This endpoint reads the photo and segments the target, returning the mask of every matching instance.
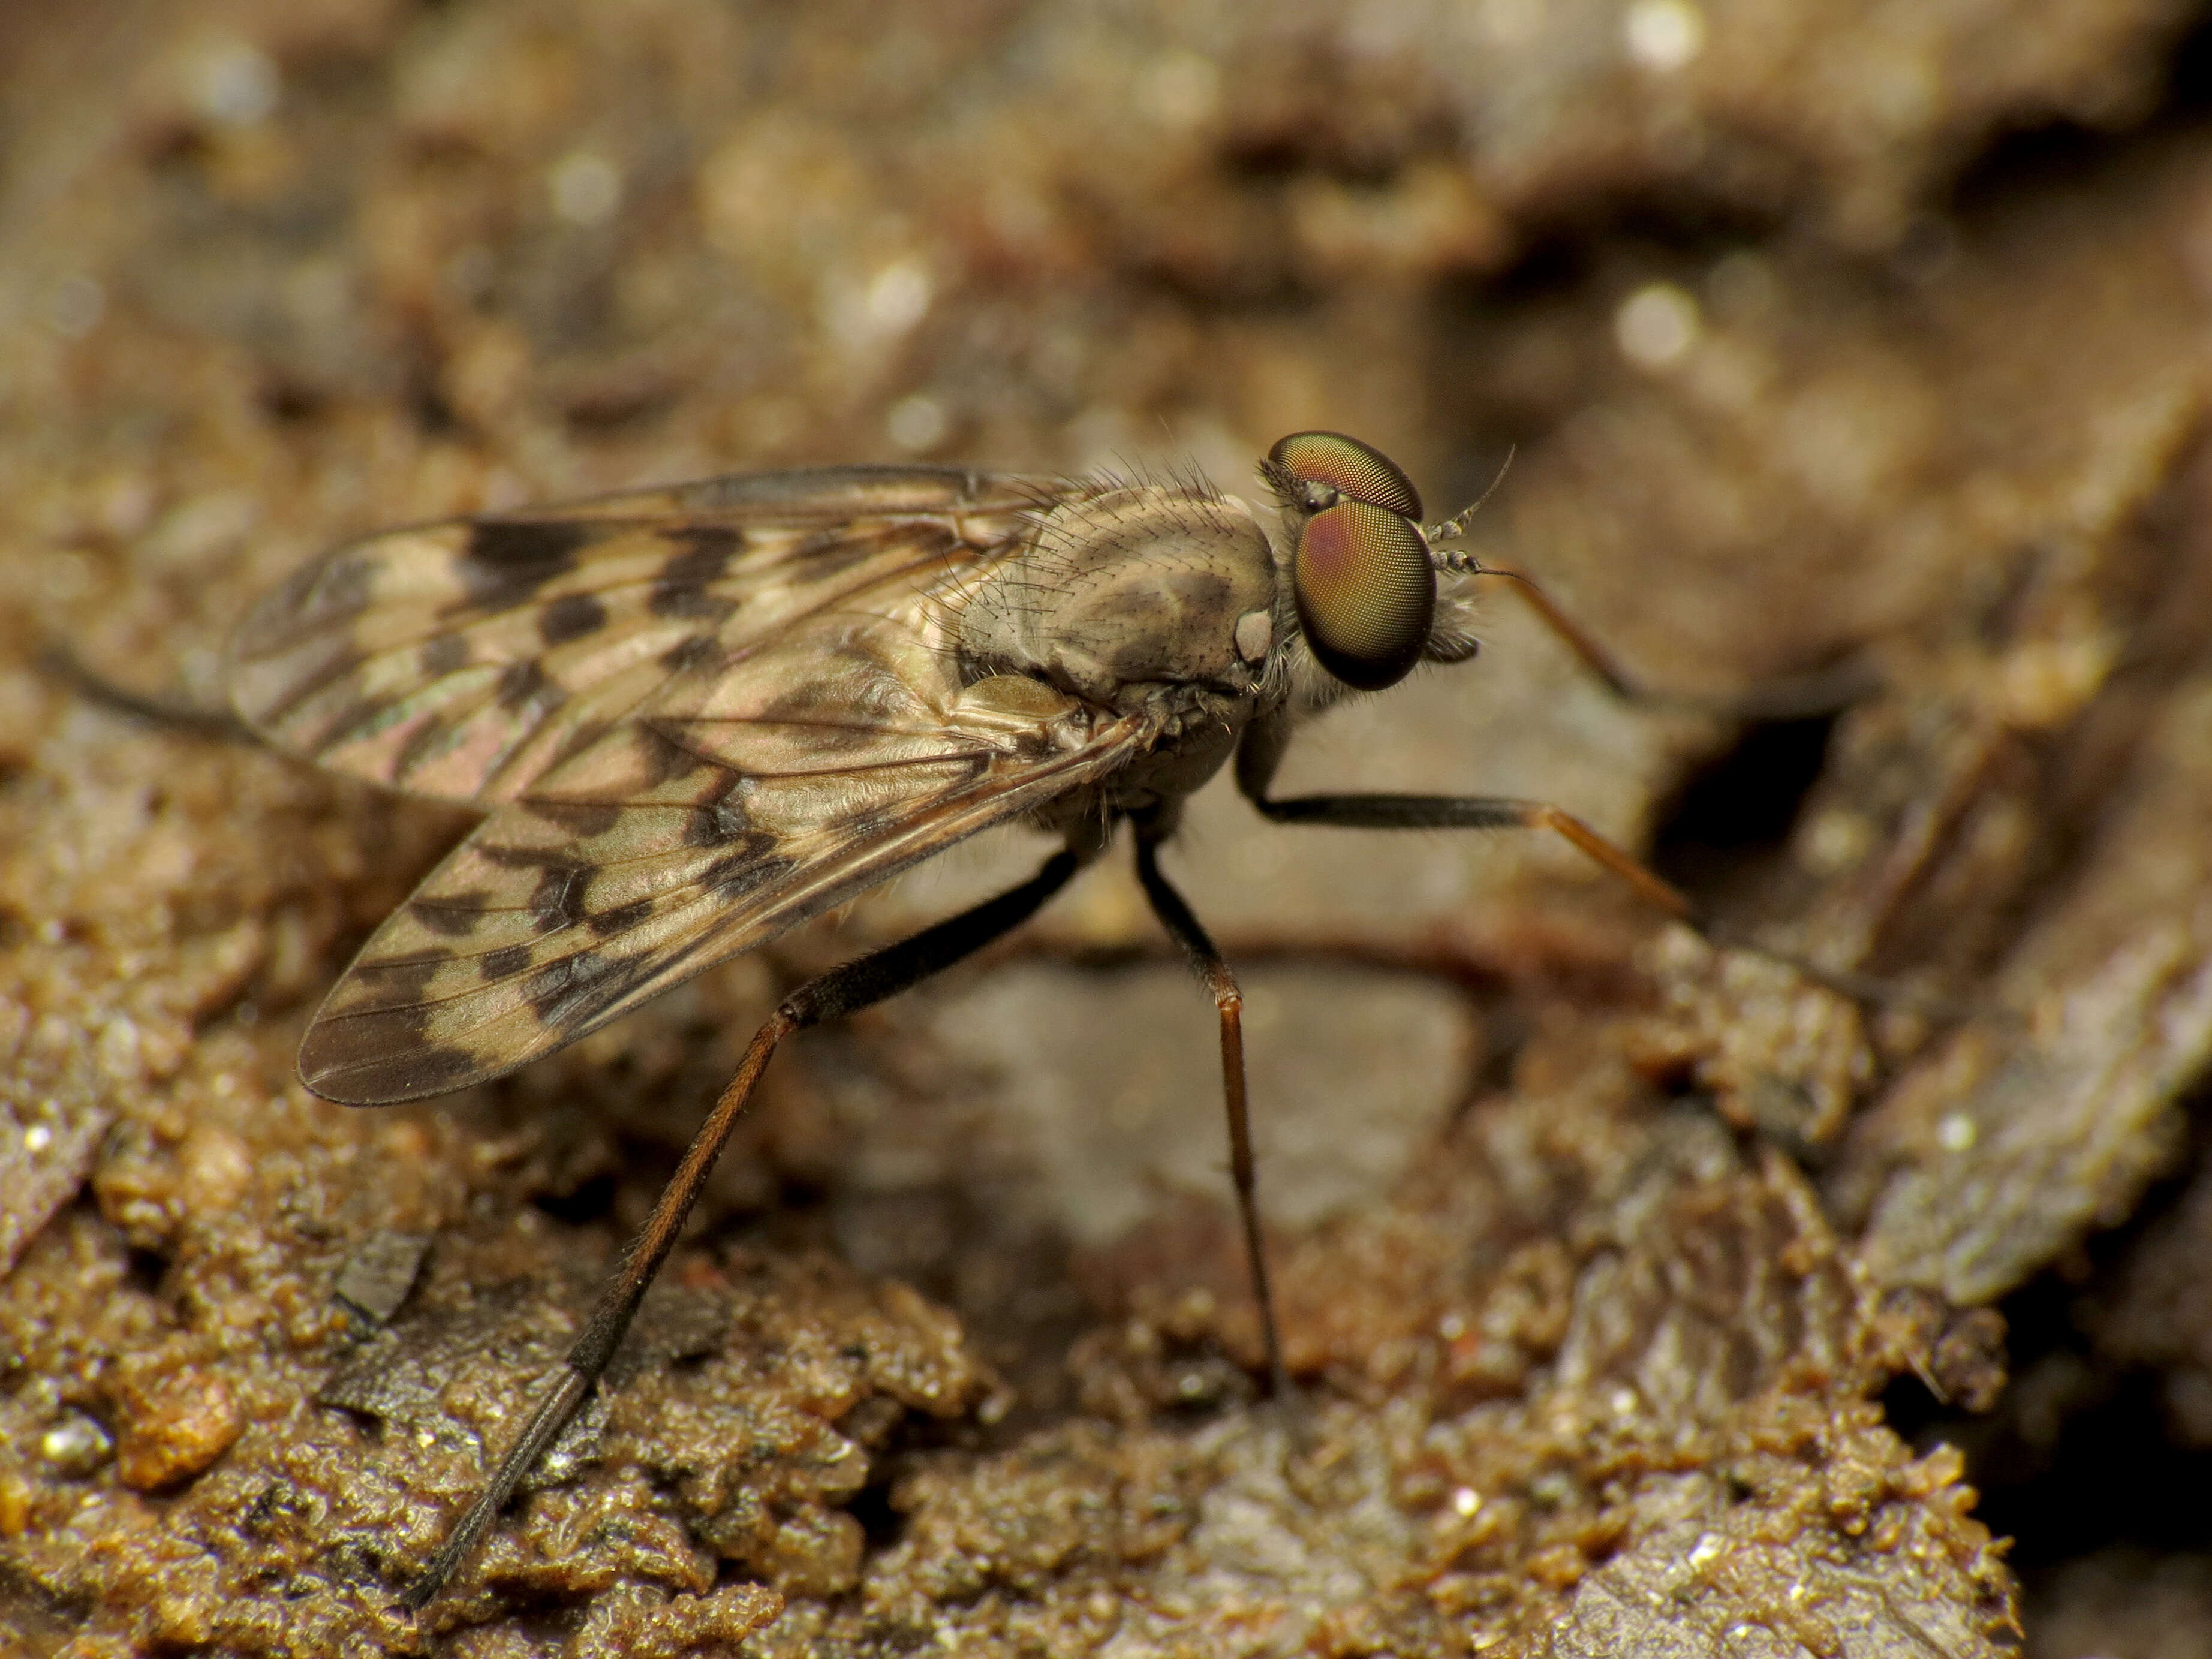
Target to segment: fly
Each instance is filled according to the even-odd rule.
[[[1226,764],[1252,805],[1274,823],[1381,829],[1545,829],[1565,837],[1670,915],[1689,914],[1680,894],[1574,817],[1542,802],[1396,794],[1271,795],[1273,776],[1296,728],[1328,707],[1476,653],[1468,599],[1438,580],[1485,570],[1445,546],[1465,519],[1430,526],[1404,471],[1357,439],[1309,431],[1282,439],[1260,465],[1267,508],[1193,483],[1045,479],[932,467],[850,467],[748,475],[377,534],[328,553],[255,608],[235,637],[231,692],[237,712],[277,746],[404,793],[478,806],[488,816],[371,937],[303,1037],[301,1075],[319,1096],[364,1107],[412,1100],[495,1078],[573,1041],[722,959],[757,946],[991,825],[1019,819],[1061,840],[1030,879],[970,909],[830,970],[788,994],[752,1041],[551,1386],[479,1495],[401,1598],[418,1610],[441,1589],[602,1376],[763,1070],[787,1036],[905,991],[1024,922],[1129,824],[1142,890],[1217,1006],[1233,1177],[1272,1388],[1287,1387],[1258,1222],[1237,977],[1158,860],[1191,793]]]

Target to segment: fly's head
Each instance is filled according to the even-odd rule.
[[[1314,688],[1322,699],[1338,688],[1372,692],[1398,683],[1421,660],[1456,661],[1473,654],[1475,642],[1465,633],[1459,606],[1439,606],[1436,562],[1420,526],[1421,500],[1404,471],[1373,447],[1341,434],[1316,431],[1293,434],[1278,441],[1259,469],[1279,503],[1289,546],[1289,581],[1298,629],[1314,659],[1336,685]]]
[[[1194,723],[1240,728],[1279,687],[1280,674],[1270,676],[1279,642],[1279,575],[1267,534],[1249,506],[1240,500],[1189,487],[1149,484],[1088,489],[1042,511],[1026,543],[968,597],[959,621],[958,647],[967,673],[1023,673],[1120,713],[1157,714],[1169,734]]]

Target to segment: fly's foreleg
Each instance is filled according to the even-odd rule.
[[[1262,814],[1276,823],[1369,829],[1532,829],[1553,832],[1620,878],[1662,912],[1696,924],[1696,908],[1686,896],[1637,859],[1562,809],[1543,803],[1500,798],[1375,794],[1315,795],[1273,800],[1255,793],[1253,803]]]

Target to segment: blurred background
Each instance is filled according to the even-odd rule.
[[[2212,1159],[2190,1111],[2212,1042],[2211,32],[2182,0],[196,0],[0,9],[0,1654],[233,1653],[1237,1653],[2212,1656]],[[972,846],[501,1085],[382,1114],[316,1102],[292,1075],[300,1030],[351,951],[469,821],[308,772],[225,729],[224,640],[252,598],[334,541],[392,524],[734,470],[935,460],[1044,473],[1194,467],[1241,494],[1275,437],[1316,426],[1356,433],[1404,464],[1439,517],[1492,486],[1469,544],[1528,569],[1657,696],[1613,698],[1506,592],[1484,593],[1483,655],[1331,714],[1291,756],[1286,787],[1507,793],[1554,801],[1649,855],[1759,955],[1671,929],[1568,852],[1511,839],[1269,829],[1219,787],[1200,798],[1170,867],[1246,973],[1262,1182],[1302,1411],[1267,1407],[1225,1183],[1212,1016],[1113,862],[990,958],[781,1058],[617,1381],[534,1493],[419,1627],[389,1612],[780,990],[1033,866],[1023,831]]]

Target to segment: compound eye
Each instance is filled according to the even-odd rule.
[[[1322,485],[1346,499],[1368,503],[1408,520],[1419,520],[1423,514],[1419,497],[1406,474],[1393,462],[1367,444],[1340,434],[1318,431],[1293,434],[1280,440],[1269,453],[1272,466],[1304,483]]]
[[[1304,527],[1292,566],[1294,592],[1304,633],[1317,659],[1337,679],[1362,690],[1380,690],[1401,680],[1416,663],[1432,626],[1437,586],[1429,551],[1416,526],[1403,516],[1363,501],[1346,500],[1315,515]]]

